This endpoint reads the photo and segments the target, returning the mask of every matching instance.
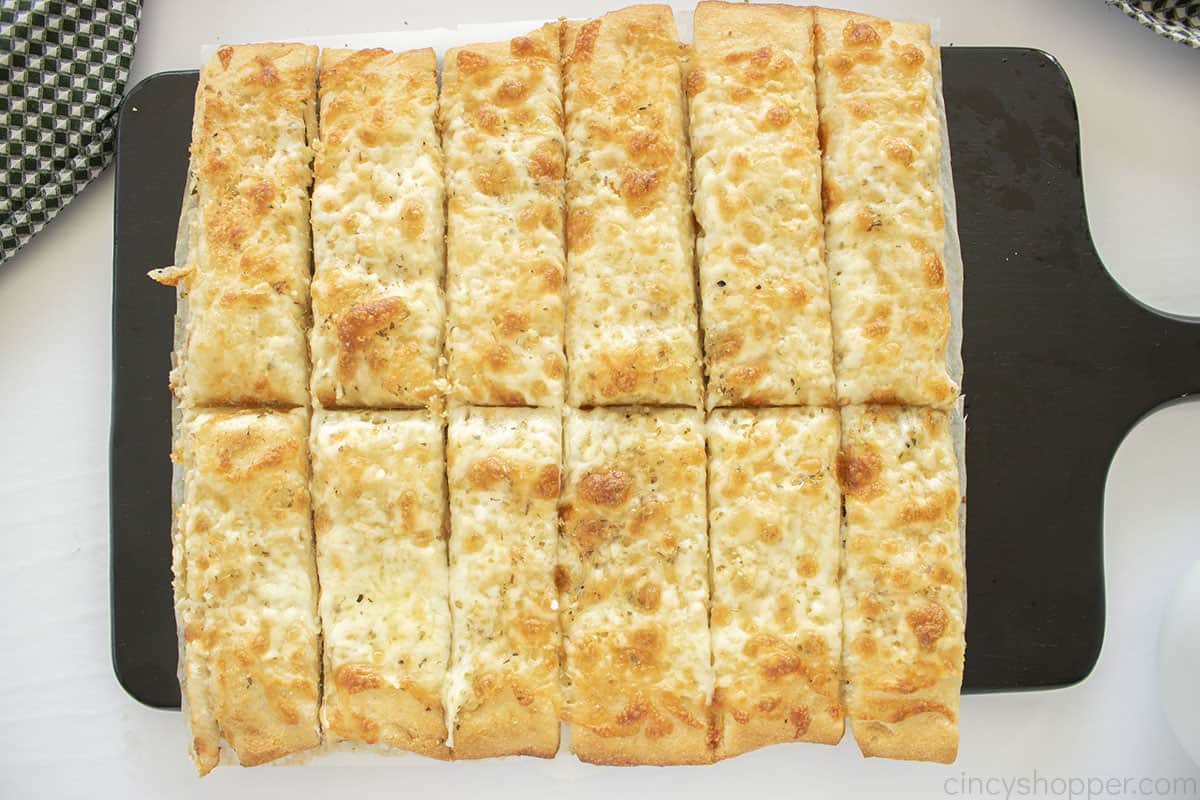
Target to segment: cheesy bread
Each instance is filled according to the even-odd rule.
[[[817,10],[817,82],[823,162],[826,260],[830,274],[837,390],[840,404],[885,403],[949,407],[955,400],[958,388],[948,375],[947,358],[950,312],[943,261],[946,238],[940,175],[941,135],[938,96],[940,81],[939,51],[930,44],[928,25],[899,23],[837,11]]]
[[[823,258],[824,238],[820,200],[821,166],[817,140],[817,111],[813,69],[812,9],[793,6],[702,2],[696,7],[691,69],[687,79],[694,172],[694,206],[698,229],[696,247],[709,407],[754,405],[833,405],[835,401],[828,274]]]
[[[958,741],[958,715],[964,652],[964,567],[959,525],[960,491],[958,470],[948,414],[935,409],[886,406],[852,406],[842,410],[843,440],[837,470],[844,495],[843,630],[847,717],[863,755],[948,762],[955,759]]]
[[[429,404],[437,393],[445,313],[441,285],[444,269],[444,194],[441,151],[435,121],[437,103],[436,60],[432,49],[396,53],[381,49],[357,50],[323,50],[320,79],[320,139],[317,149],[312,207],[315,267],[312,289],[312,392],[323,407],[419,407]]]
[[[560,502],[559,564],[556,571],[564,644],[564,711],[574,752],[582,761],[606,764],[681,764],[710,762],[708,705],[713,689],[708,623],[708,553],[705,517],[705,456],[703,416],[695,409],[626,409],[567,410],[564,424],[565,476]]]
[[[689,187],[689,172],[680,61],[682,54],[671,9],[664,5],[638,5],[588,21],[567,23],[564,30],[563,71],[567,150],[567,318],[568,402],[574,406],[634,403],[700,405],[701,375]]]
[[[528,35],[503,42],[450,49],[445,55],[440,106],[440,123],[446,160],[447,218],[447,321],[446,350],[450,397],[461,402],[486,405],[561,405],[565,383],[563,274],[564,270],[563,198],[564,148],[559,52],[559,23],[550,23]]]
[[[454,758],[474,758],[518,754],[553,757],[558,749],[560,700],[558,655],[560,643],[554,575],[558,532],[557,506],[561,455],[561,412],[557,409],[454,407],[450,413],[447,438],[447,464],[451,528],[449,544],[451,614],[453,622],[453,649],[443,697]]]
[[[441,422],[427,410],[402,411],[320,411],[315,414],[312,432],[312,486],[324,648],[324,693],[321,719],[329,739],[378,744],[440,758],[448,757],[445,722],[441,699],[450,649],[443,433]]]
[[[310,138],[316,133],[316,47],[297,44],[257,44],[220,47],[202,70],[197,90],[192,136],[188,207],[194,211],[186,263],[151,274],[160,282],[181,286],[187,310],[178,362],[170,380],[176,396],[187,405],[297,406],[307,403],[308,361],[305,339],[309,320],[309,191],[312,181]]]
[[[192,755],[201,776],[217,765],[223,740],[243,766],[256,765],[317,746],[322,741],[318,724],[319,648],[306,440],[307,411],[296,409],[289,411],[184,411],[174,456],[183,469],[182,501],[176,512],[175,575],[177,614],[182,636],[182,686],[192,737]]]
[[[838,743],[844,730],[840,693],[841,611],[839,584],[841,501],[836,472],[839,431],[838,411],[825,408],[777,408],[769,409],[718,409],[707,422],[710,549],[712,581],[711,635],[716,684],[714,707],[718,759],[787,740]]]

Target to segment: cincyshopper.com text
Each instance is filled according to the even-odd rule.
[[[1092,800],[1096,798],[1200,798],[1200,780],[1195,777],[1118,777],[1041,775],[1035,768],[1030,775],[988,776],[972,775],[964,772],[945,780],[943,786],[945,796],[957,798],[1001,798],[1008,800],[1015,798],[1063,798],[1067,800]]]

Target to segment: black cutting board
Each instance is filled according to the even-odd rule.
[[[1108,276],[1091,243],[1082,193],[1077,112],[1068,79],[1052,56],[1035,50],[1010,48],[945,48],[943,52],[944,82],[965,274],[965,386],[968,437],[968,616],[965,691],[972,692],[1060,687],[1082,680],[1096,662],[1105,630],[1102,507],[1107,470],[1119,442],[1139,418],[1156,407],[1200,390],[1200,323],[1158,315],[1131,298]],[[172,264],[175,232],[184,186],[196,71],[153,75],[130,91],[121,113],[117,144],[113,312],[113,410],[111,444],[111,569],[113,660],[118,680],[136,699],[155,707],[178,707],[177,648],[171,596],[170,487],[170,402],[166,385],[173,335],[174,292],[145,278],[147,269]]]

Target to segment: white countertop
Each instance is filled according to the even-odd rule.
[[[819,797],[849,795],[1005,797],[1002,780],[1042,778],[1038,796],[1067,796],[1053,779],[1200,777],[1167,728],[1154,681],[1156,641],[1165,598],[1188,566],[1200,558],[1200,402],[1178,405],[1147,418],[1127,438],[1113,461],[1105,503],[1108,621],[1106,642],[1094,673],[1079,686],[1053,692],[965,697],[962,707],[962,743],[958,763],[950,767],[861,760],[849,736],[837,749],[783,745],[706,768],[618,770],[582,767],[569,758],[444,765],[412,758],[382,759],[378,767],[223,768],[199,783],[186,756],[184,724],[177,713],[146,709],[125,695],[112,674],[109,651],[107,482],[113,174],[109,169],[0,271],[0,563],[0,642],[0,798],[258,797],[267,791],[291,798],[348,795],[426,796],[474,793],[494,798],[545,793],[582,799],[654,791],[675,795]],[[1102,259],[1124,287],[1152,307],[1200,317],[1200,157],[1200,53],[1158,37],[1097,0],[987,2],[846,0],[856,9],[899,17],[940,20],[939,40],[951,44],[1034,46],[1058,56],[1073,83],[1081,116],[1085,183],[1091,226]],[[606,7],[593,1],[443,2],[159,0],[147,2],[131,82],[163,69],[194,68],[204,43],[587,15]]]

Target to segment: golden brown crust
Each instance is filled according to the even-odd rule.
[[[222,46],[203,69],[197,92],[191,151],[197,216],[189,275],[180,276],[188,298],[188,320],[181,358],[182,377],[175,389],[190,404],[303,405],[307,400],[307,358],[304,340],[308,316],[308,277],[311,246],[307,222],[309,211],[308,191],[312,181],[310,138],[315,132],[316,48],[303,44],[265,44]]]
[[[842,582],[845,700],[853,732],[864,754],[895,758],[952,761],[957,748],[959,695],[961,688],[965,641],[964,574],[958,517],[960,502],[957,466],[948,413],[926,408],[856,406],[843,409],[843,441],[839,467],[845,499],[844,565]]]
[[[959,737],[957,724],[938,711],[930,711],[908,718],[897,723],[885,724],[874,721],[852,720],[850,724],[852,732],[864,756],[936,762],[949,764],[956,761]]]
[[[940,170],[942,140],[938,102],[940,71],[938,50],[930,44],[928,25],[893,22],[863,15],[817,10],[817,79],[822,151],[826,252],[830,274],[838,397],[840,404],[873,403],[950,406],[959,391],[947,372],[947,345],[951,324],[944,265],[946,241]]]
[[[506,686],[478,707],[460,712],[457,717],[452,754],[455,759],[475,759],[514,755],[525,755],[552,759],[558,751],[560,730],[558,690],[555,685],[552,690],[537,696],[517,692]]]
[[[315,267],[312,289],[313,327],[311,338],[314,398],[324,407],[417,407],[429,404],[437,393],[445,311],[442,293],[444,220],[442,158],[434,123],[437,105],[436,58],[430,49],[394,53],[383,49],[326,50],[322,54],[320,97],[321,136],[317,151],[312,209]]]
[[[181,438],[185,483],[179,518],[186,564],[184,625],[185,685],[193,727],[193,750],[201,775],[216,765],[221,735],[243,765],[255,765],[319,745],[317,695],[319,682],[318,629],[315,613],[316,576],[313,561],[305,442],[306,412],[300,408],[290,412],[251,411],[185,412]]]
[[[571,725],[570,743],[572,751],[582,762],[600,765],[617,766],[630,766],[651,765],[660,766],[709,764],[713,762],[713,752],[709,746],[707,732],[690,726],[682,727],[676,725],[672,732],[666,735],[650,737],[643,733],[628,737],[615,738],[595,733],[591,730]]]
[[[680,64],[681,50],[670,8],[661,4],[629,7],[589,21],[566,24],[562,54],[567,145],[567,316],[568,400],[573,406],[636,403],[693,405],[699,402],[702,386],[693,265],[693,236],[688,185],[689,174]]]
[[[327,687],[322,711],[329,733],[335,738],[369,744],[384,744],[392,748],[443,760],[451,756],[445,744],[445,729],[440,700],[434,696],[425,697],[416,687],[401,688],[389,684],[372,668],[364,666],[354,669],[344,667],[325,679],[335,684],[333,691]]]
[[[742,724],[729,717],[723,719],[721,743],[716,750],[716,759],[725,759],[768,746],[797,741],[833,745],[839,743],[844,734],[845,722],[840,713],[835,715],[822,712],[816,718],[810,718],[801,713],[794,714],[792,719],[771,719],[764,717],[754,717]],[[797,733],[797,729],[804,729],[802,734]]]
[[[566,372],[564,352],[564,212],[563,185],[565,161],[559,52],[559,23],[550,23],[531,33],[509,41],[452,48],[445,55],[439,118],[446,158],[448,205],[447,234],[447,361],[451,397],[464,402],[492,405],[544,405],[562,403]]]
[[[816,24],[830,30],[837,26],[841,26],[841,33],[849,43],[860,44],[874,43],[877,37],[891,36],[901,41],[918,42],[929,42],[931,35],[930,26],[926,23],[895,21],[851,11],[813,6],[811,9],[815,16]],[[855,28],[849,32],[845,30],[846,23],[855,23]],[[874,33],[859,27],[857,25],[867,25],[875,29]]]
[[[700,412],[680,409],[568,409],[564,431],[566,464],[559,510],[561,527],[556,575],[564,642],[564,717],[571,729],[571,747],[581,760],[596,763],[627,764],[704,763],[711,760],[709,698],[713,683],[707,620],[707,547],[704,518],[704,447]]]

